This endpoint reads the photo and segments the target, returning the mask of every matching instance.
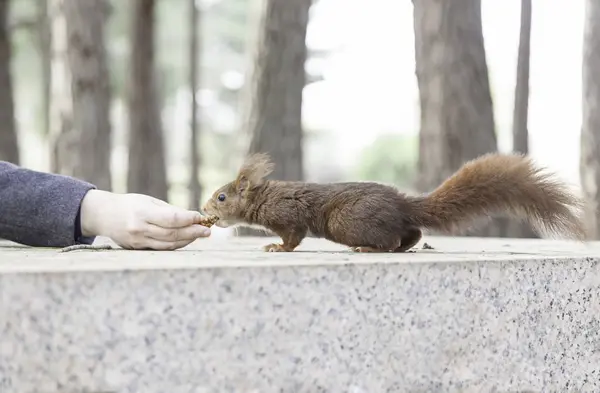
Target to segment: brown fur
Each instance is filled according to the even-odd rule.
[[[349,246],[359,252],[403,252],[413,247],[421,238],[423,228],[452,233],[466,229],[475,219],[501,213],[529,221],[537,232],[582,240],[585,236],[584,226],[575,210],[582,208],[582,202],[568,191],[567,187],[549,174],[543,174],[528,157],[519,155],[489,154],[467,163],[429,195],[409,196],[401,193],[393,187],[373,182],[346,182],[327,184],[265,180],[274,168],[266,154],[257,154],[249,157],[240,170],[236,179],[218,189],[203,207],[204,212],[220,217],[215,226],[226,227],[237,224],[258,225],[271,230],[282,238],[283,243],[265,246],[265,251],[293,251],[309,232],[318,237]],[[226,195],[223,201],[217,200],[220,194]]]

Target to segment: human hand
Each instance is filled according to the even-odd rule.
[[[173,206],[161,200],[143,194],[118,194],[97,190],[91,190],[85,196],[81,205],[81,227],[83,236],[106,236],[125,249],[175,250],[186,246],[198,238],[210,236],[210,229],[198,224],[203,216],[198,212],[187,210]]]

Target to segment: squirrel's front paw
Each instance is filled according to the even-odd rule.
[[[270,244],[269,244],[263,247],[263,250],[266,252],[284,252],[286,251],[283,247],[282,245],[274,243]]]

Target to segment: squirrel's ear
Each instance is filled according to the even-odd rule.
[[[249,180],[243,175],[240,175],[236,180],[235,184],[236,184],[237,191],[238,193],[242,193],[249,188],[250,184]]]
[[[267,154],[263,153],[257,153],[249,156],[240,169],[236,182],[238,186],[238,190],[243,186],[245,190],[252,185],[260,184],[266,176],[268,176],[274,170],[274,165]]]

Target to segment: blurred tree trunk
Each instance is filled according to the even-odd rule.
[[[54,140],[52,171],[91,182],[102,190],[111,190],[110,160],[111,154],[111,127],[109,114],[111,95],[108,67],[108,58],[105,46],[104,28],[107,12],[107,5],[104,0],[91,1],[69,0],[53,0],[53,47],[52,110],[53,118],[51,127]]]
[[[50,102],[51,98],[52,56],[52,32],[48,0],[39,0],[38,9],[38,38],[40,47],[40,51],[42,74],[42,95],[43,127],[42,131],[44,136],[50,135]]]
[[[55,173],[60,173],[69,175],[73,174],[73,167],[77,167],[78,158],[78,139],[72,123],[73,112],[71,93],[71,74],[68,63],[67,54],[68,43],[64,0],[49,0],[49,15],[51,15],[51,72],[52,76],[50,85],[51,89],[52,100],[49,107],[50,131],[49,137],[51,150],[50,159],[50,170]]]
[[[600,100],[600,2],[593,0],[586,0],[585,13],[582,72],[583,81],[582,85],[583,91],[580,169],[581,182],[584,195],[590,210],[586,215],[591,236],[595,239],[600,239]]]
[[[0,0],[0,160],[20,164],[20,158],[18,146],[18,141],[15,117],[11,63],[12,48],[8,23],[10,4],[10,0]]]
[[[481,0],[466,0],[446,2],[435,0],[413,0],[415,37],[416,71],[420,97],[421,125],[419,140],[418,179],[417,188],[422,191],[432,191],[464,163],[483,154],[497,150],[494,117],[482,30],[481,9]],[[489,236],[501,236],[504,230],[501,220],[494,220],[469,231],[466,235]]]
[[[129,81],[129,157],[127,187],[129,192],[146,194],[167,201],[168,197],[166,162],[166,157],[162,127],[161,110],[157,94],[155,56],[155,0],[131,0],[131,55]]]
[[[532,8],[531,0],[521,0],[521,15],[520,34],[516,80],[514,107],[513,116],[513,151],[527,154],[529,153],[528,134],[528,114],[529,92],[530,56],[530,42],[531,30]]]
[[[521,12],[520,35],[516,76],[515,95],[513,117],[513,151],[525,154],[529,154],[528,133],[528,115],[529,93],[530,57],[530,45],[532,10],[532,0],[521,0]],[[538,238],[539,236],[533,231],[529,225],[515,221],[508,222],[507,236],[518,238]]]
[[[302,150],[303,138],[302,115],[302,93],[306,82],[305,63],[307,55],[306,34],[310,7],[313,0],[266,0],[262,16],[260,32],[257,38],[252,83],[249,95],[247,126],[251,134],[249,153],[261,152],[269,153],[275,165],[275,169],[270,178],[282,180],[302,180],[304,176]],[[248,228],[240,228],[238,235],[261,234]]]
[[[190,10],[190,19],[189,23],[190,35],[189,39],[190,43],[189,53],[190,57],[189,64],[189,79],[191,94],[191,119],[190,130],[191,134],[190,153],[190,172],[189,195],[189,208],[193,210],[200,210],[201,188],[199,177],[200,156],[199,151],[199,127],[197,119],[197,97],[196,92],[199,87],[198,80],[199,35],[200,13],[196,4],[196,0],[189,0]]]
[[[276,166],[272,178],[284,180],[303,180],[303,168],[302,146],[303,138],[302,115],[302,95],[306,80],[305,65],[307,50],[305,43],[309,9],[313,0],[266,0],[254,61],[254,71],[251,89],[251,101],[249,105],[249,129],[252,135],[249,152],[266,152],[270,154]]]

